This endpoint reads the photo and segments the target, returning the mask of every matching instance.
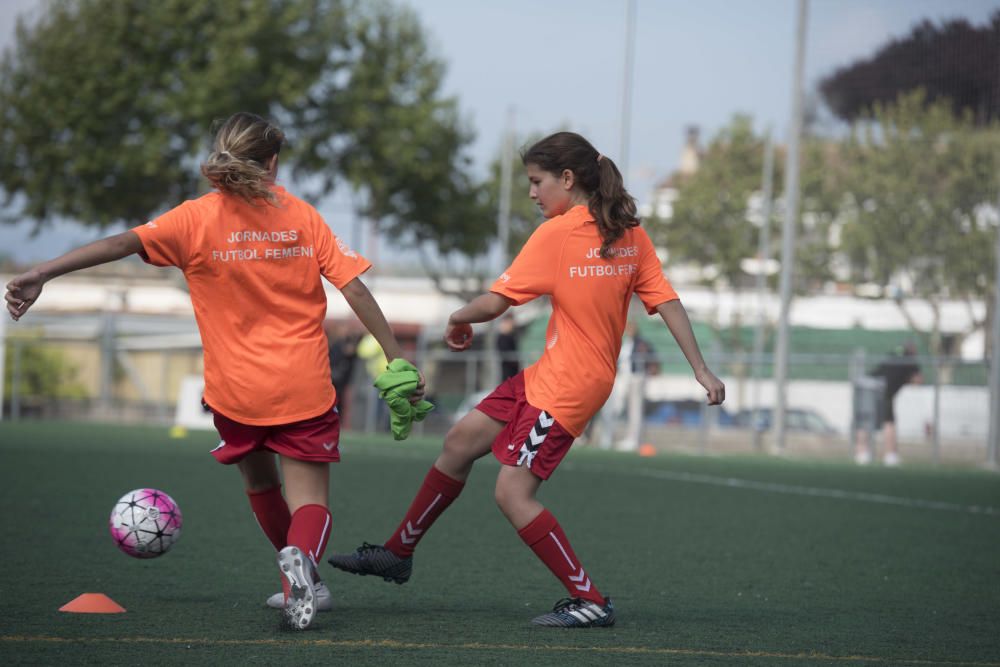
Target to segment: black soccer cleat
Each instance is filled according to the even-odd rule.
[[[333,554],[327,560],[334,567],[353,574],[381,576],[387,582],[391,581],[402,585],[411,577],[413,557],[401,558],[381,545],[374,545],[366,542],[353,553],[349,554]]]
[[[604,607],[592,601],[579,598],[565,598],[556,603],[552,612],[534,618],[531,624],[550,627],[580,628],[591,627],[610,627],[614,625],[616,617],[615,611],[610,598],[606,598]]]

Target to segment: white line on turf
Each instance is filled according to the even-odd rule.
[[[917,499],[874,493],[827,488],[802,486],[668,470],[632,469],[610,465],[598,465],[568,461],[561,464],[560,469],[607,473],[612,472],[666,480],[782,494],[891,505],[902,507],[954,512],[977,515],[1000,516],[1000,508],[986,505],[965,505],[958,503]],[[428,458],[427,453],[411,450],[394,450],[386,448],[381,450],[379,454],[387,454],[394,458]],[[374,448],[366,451],[372,452]]]
[[[1000,508],[976,505],[964,505],[956,503],[900,497],[874,493],[817,487],[811,487],[716,476],[678,471],[658,470],[626,470],[616,469],[616,471],[634,474],[645,477],[675,481],[783,494],[892,505],[904,507],[996,516],[1000,516]],[[572,464],[566,467],[582,470],[586,467],[578,464]]]

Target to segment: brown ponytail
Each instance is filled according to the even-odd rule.
[[[560,132],[549,136],[532,145],[522,156],[522,163],[536,165],[541,169],[558,175],[567,169],[573,172],[576,181],[588,196],[588,208],[595,221],[602,240],[600,255],[606,259],[611,258],[611,248],[623,235],[626,229],[639,225],[636,202],[625,188],[622,176],[615,164],[607,157],[602,155],[581,135],[570,132]]]
[[[212,152],[201,166],[201,173],[220,191],[240,197],[251,203],[260,199],[275,204],[276,198],[270,187],[272,180],[268,165],[272,157],[278,154],[285,140],[284,133],[275,125],[261,117],[247,112],[238,112],[227,119],[219,128],[216,134]]]

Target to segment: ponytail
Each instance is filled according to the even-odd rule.
[[[625,189],[622,175],[615,164],[607,156],[598,155],[597,161],[598,175],[598,186],[590,193],[588,207],[598,227],[602,240],[600,254],[603,259],[611,258],[611,248],[615,242],[621,239],[627,229],[638,226],[640,222],[637,216],[637,208],[635,200]]]
[[[212,151],[201,166],[201,173],[221,192],[237,196],[251,203],[261,200],[274,204],[277,198],[271,188],[273,181],[269,168],[270,159],[278,154],[285,139],[283,132],[276,126],[259,116],[245,112],[239,112],[227,119],[217,131]]]
[[[546,171],[559,175],[567,169],[573,172],[576,181],[588,196],[588,208],[595,221],[602,241],[600,256],[605,259],[612,257],[611,248],[624,234],[626,230],[639,225],[636,202],[625,188],[622,176],[615,164],[607,157],[602,155],[581,135],[570,132],[559,132],[539,141],[522,154],[523,164],[534,164]]]

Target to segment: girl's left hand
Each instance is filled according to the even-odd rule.
[[[696,374],[696,380],[707,390],[708,405],[719,405],[723,403],[725,399],[725,385],[708,369]]]
[[[452,351],[462,351],[468,349],[471,345],[473,337],[473,331],[471,325],[466,323],[460,324],[453,324],[449,322],[444,337],[445,342]]]

